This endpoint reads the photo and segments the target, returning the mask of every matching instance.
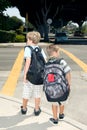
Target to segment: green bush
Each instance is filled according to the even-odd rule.
[[[25,42],[25,36],[23,35],[16,35],[15,42]]]
[[[16,35],[14,31],[10,31],[0,30],[0,43],[1,43],[14,42],[15,40]]]
[[[24,26],[20,26],[20,28],[18,29],[16,29],[16,33],[19,34],[23,34]]]

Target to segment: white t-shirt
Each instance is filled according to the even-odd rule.
[[[70,70],[71,72],[71,68],[70,67],[64,59],[63,58],[60,62],[60,63],[62,66],[65,74],[69,72]]]

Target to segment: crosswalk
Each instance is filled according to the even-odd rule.
[[[10,70],[10,74],[9,74],[7,79],[3,87],[2,86],[2,91],[1,89],[0,93],[3,94],[10,96],[13,96],[16,88],[18,79],[22,68],[23,62],[24,49],[21,49],[21,50],[18,55],[13,66],[11,72]],[[86,64],[82,61],[76,57],[76,56],[69,52],[64,49],[60,48],[63,53],[66,53],[64,54],[71,58],[75,63],[76,61],[76,64],[80,66],[84,72],[87,72],[87,64]]]
[[[16,59],[11,71],[2,89],[0,92],[1,94],[5,94],[9,96],[13,96],[14,92],[16,88],[17,82],[22,68],[23,60],[24,50],[22,49],[19,53]]]

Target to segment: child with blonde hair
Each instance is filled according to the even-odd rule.
[[[53,64],[55,60],[56,62],[59,58],[60,59],[62,60],[60,60],[60,64],[63,69],[65,77],[67,80],[68,84],[68,88],[70,91],[71,77],[71,72],[70,74],[71,69],[64,59],[63,59],[60,58],[60,52],[59,54],[60,50],[60,47],[59,49],[58,45],[51,44],[53,45],[49,45],[47,48],[47,53],[49,57],[48,61],[50,68],[53,60]],[[58,124],[58,119],[63,119],[64,117],[64,105],[61,101],[55,102],[54,101],[50,103],[52,103],[52,110],[53,116],[54,117],[50,118],[50,121],[54,124]],[[54,80],[54,76],[53,79],[50,75],[50,80],[49,78],[50,82],[54,82],[51,80]],[[51,74],[52,76],[52,73],[50,69]]]
[[[26,114],[27,110],[27,106],[28,100],[32,97],[36,98],[35,99],[35,105],[34,112],[35,116],[38,116],[41,112],[40,104],[41,92],[43,90],[43,86],[41,85],[36,85],[31,83],[31,82],[27,80],[27,73],[29,69],[32,59],[32,54],[31,50],[28,46],[32,47],[34,49],[36,48],[40,48],[38,45],[39,42],[41,37],[39,32],[35,31],[31,31],[33,32],[28,32],[26,36],[27,40],[26,46],[24,52],[24,58],[25,62],[24,66],[24,70],[23,83],[24,83],[23,90],[23,103],[21,107],[21,112],[22,114]],[[46,58],[46,56],[43,49],[41,49],[41,52],[44,58],[45,60]]]

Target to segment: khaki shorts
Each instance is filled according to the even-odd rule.
[[[23,90],[23,96],[21,96],[25,99],[28,99],[32,97],[36,98],[40,98],[41,96],[42,91],[43,89],[43,85],[33,85],[32,83],[28,82],[26,83],[24,83]]]

